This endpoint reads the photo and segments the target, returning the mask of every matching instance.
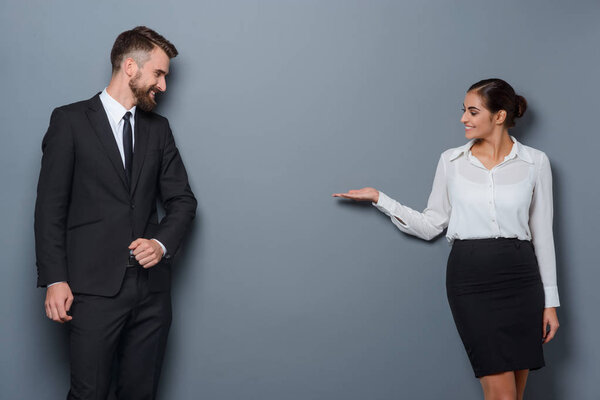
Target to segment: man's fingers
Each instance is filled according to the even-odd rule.
[[[140,238],[135,240],[129,245],[128,249],[134,249],[138,247],[144,241]]]
[[[157,261],[155,260],[153,261],[152,261],[146,264],[142,265],[143,268],[147,269],[152,267],[156,265],[157,263]]]
[[[65,304],[65,310],[68,312],[70,309],[74,299],[73,296],[69,296],[66,301]]]
[[[62,323],[62,321],[60,318],[59,313],[55,305],[51,303],[50,307],[51,311],[51,315],[52,315],[51,319],[56,322]]]
[[[48,302],[45,302],[44,304],[45,308],[46,316],[50,319],[52,319],[52,314]]]
[[[158,261],[156,256],[155,255],[151,255],[151,256],[146,257],[141,260],[139,260],[140,266],[141,264],[144,268],[148,268],[156,264],[157,262]],[[149,263],[153,263],[151,262],[155,262],[151,265],[149,265]]]
[[[132,247],[138,240],[140,243],[132,252],[139,264],[147,268],[157,264],[160,259],[162,255],[162,250],[159,244],[153,241],[146,239],[138,239],[132,243]],[[147,265],[152,262],[153,264]]]
[[[72,318],[66,314],[65,305],[64,303],[59,303],[57,306],[58,315],[60,319],[62,322],[66,322],[70,320]]]
[[[154,249],[150,248],[136,254],[135,257],[139,262],[145,258],[149,257],[155,254]]]
[[[133,255],[137,256],[140,254],[153,251],[153,249],[150,245],[146,244],[143,244],[135,248],[134,252],[133,250]]]

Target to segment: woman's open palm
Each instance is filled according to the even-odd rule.
[[[340,197],[349,199],[357,201],[369,201],[377,203],[379,198],[379,191],[374,188],[370,187],[366,187],[361,189],[355,190],[350,190],[345,193],[335,193],[331,195],[334,197]]]

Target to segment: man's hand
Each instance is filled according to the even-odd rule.
[[[158,263],[162,258],[164,254],[162,248],[159,243],[155,240],[151,240],[140,238],[138,238],[129,245],[129,249],[133,251],[133,255],[143,268],[148,268],[152,267]]]
[[[72,320],[72,317],[67,314],[73,302],[73,295],[67,282],[59,282],[47,288],[45,304],[46,316],[56,322],[63,323]]]

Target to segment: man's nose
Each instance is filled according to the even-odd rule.
[[[161,92],[162,92],[166,91],[166,87],[167,87],[166,83],[166,79],[163,77],[161,77],[159,81],[158,88]]]

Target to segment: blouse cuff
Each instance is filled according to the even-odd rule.
[[[385,214],[391,217],[392,215],[392,211],[394,207],[395,203],[395,201],[385,194],[383,192],[379,191],[379,198],[377,203],[372,203],[376,208]]]
[[[545,308],[554,307],[559,307],[560,305],[559,299],[558,290],[557,286],[546,286],[544,287],[545,299]]]

